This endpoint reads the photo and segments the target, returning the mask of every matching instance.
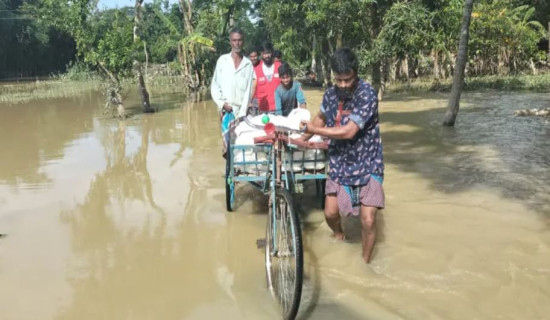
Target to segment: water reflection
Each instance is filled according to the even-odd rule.
[[[7,319],[47,318],[62,319],[276,319],[272,298],[266,289],[263,251],[256,247],[256,240],[265,236],[266,199],[246,185],[237,187],[238,212],[228,214],[225,210],[223,178],[224,162],[220,155],[219,127],[215,106],[209,102],[181,103],[178,97],[166,96],[159,102],[160,112],[150,115],[136,114],[123,122],[100,115],[101,106],[86,96],[83,103],[45,104],[45,110],[29,104],[0,119],[2,134],[18,139],[0,140],[0,147],[19,160],[2,157],[0,169],[0,232],[9,234],[0,240],[0,308]],[[312,186],[306,186],[304,195],[297,196],[298,209],[302,215],[306,256],[303,319],[365,319],[410,319],[521,318],[544,318],[547,308],[550,251],[550,231],[535,212],[545,212],[548,201],[548,126],[538,118],[511,118],[513,106],[527,103],[536,107],[550,99],[540,94],[494,95],[466,94],[457,127],[449,130],[439,126],[446,97],[437,95],[425,97],[400,97],[383,102],[381,115],[387,173],[385,184],[388,206],[381,214],[382,228],[373,264],[366,268],[360,256],[360,243],[339,243],[331,240]],[[313,110],[321,100],[321,92],[306,91]]]
[[[93,95],[85,99],[57,99],[11,106],[7,105],[2,105],[2,115],[0,119],[0,148],[2,155],[0,159],[0,182],[14,186],[25,184],[32,186],[51,183],[51,178],[39,169],[46,163],[62,159],[64,155],[64,150],[68,144],[93,130],[94,108],[89,106],[97,102],[98,97]]]
[[[59,319],[113,318],[168,319],[193,318],[197,319],[225,317],[259,319],[274,314],[269,305],[244,308],[255,294],[269,300],[263,285],[262,253],[254,248],[257,224],[242,223],[243,216],[228,217],[221,202],[211,200],[223,195],[218,172],[212,168],[220,167],[221,157],[212,157],[212,143],[219,143],[216,122],[200,119],[214,110],[205,104],[184,105],[181,110],[165,110],[151,117],[145,116],[125,122],[107,121],[99,135],[105,150],[106,168],[94,176],[85,200],[74,209],[63,212],[62,220],[70,226],[72,249],[75,256],[69,278],[73,289],[72,302],[57,315]],[[258,261],[251,263],[250,250],[239,250],[247,247],[257,254]],[[259,281],[251,280],[250,274],[260,275]]]

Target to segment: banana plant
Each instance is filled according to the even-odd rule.
[[[185,25],[185,30],[181,30],[169,19],[161,12],[159,5],[155,5],[154,11],[156,15],[165,25],[170,31],[172,40],[171,45],[177,48],[178,56],[178,60],[181,66],[183,73],[183,75],[188,81],[189,88],[196,89],[205,82],[204,75],[200,72],[204,67],[200,62],[199,64],[201,54],[208,51],[215,51],[214,41],[199,32],[195,32],[191,23]],[[160,3],[156,0],[155,4]]]

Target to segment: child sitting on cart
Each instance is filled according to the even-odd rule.
[[[306,100],[302,88],[301,83],[293,80],[293,72],[291,68],[287,63],[283,63],[278,69],[279,75],[281,80],[281,84],[277,88],[275,92],[275,99],[276,109],[275,114],[279,115],[288,116],[293,109],[299,108],[306,108]]]

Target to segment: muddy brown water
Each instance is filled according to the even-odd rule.
[[[149,115],[136,114],[121,123],[101,113],[102,97],[91,94],[74,99],[49,100],[17,105],[0,105],[0,234],[7,235],[0,238],[0,319],[277,319],[277,314],[265,284],[263,252],[256,247],[256,240],[265,236],[266,200],[249,185],[237,187],[237,213],[225,212],[223,179],[224,163],[220,155],[219,130],[213,102],[185,103],[182,96],[152,97],[160,112]],[[304,228],[306,282],[300,312],[300,319],[547,319],[550,311],[550,124],[544,118],[512,117],[515,109],[550,106],[549,94],[487,92],[465,94],[456,128],[440,127],[447,95],[392,96],[380,105],[386,172],[385,183],[387,207],[379,216],[378,241],[372,265],[363,265],[358,242],[341,243],[331,239],[312,185],[306,185],[305,193],[296,197]],[[317,109],[321,99],[321,91],[306,90],[310,110]],[[357,239],[357,221],[346,220],[346,229],[352,239]],[[128,106],[139,106],[137,100],[130,100]]]

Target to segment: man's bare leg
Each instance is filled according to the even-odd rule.
[[[363,258],[366,263],[369,263],[371,259],[371,255],[373,250],[376,238],[376,218],[377,208],[361,205],[360,212],[360,216],[362,227],[362,243],[363,253],[362,251]]]
[[[338,204],[337,198],[335,194],[329,194],[331,195],[326,195],[325,200],[325,208],[324,212],[327,223],[333,232],[334,233],[334,237],[340,240],[344,240],[345,238],[341,225],[341,221]]]

